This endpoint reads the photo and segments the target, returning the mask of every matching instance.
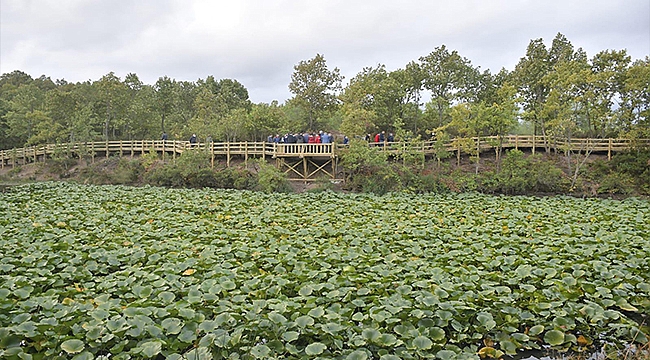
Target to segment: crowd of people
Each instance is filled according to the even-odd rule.
[[[334,138],[332,134],[333,133],[320,131],[317,133],[310,132],[300,133],[288,133],[284,135],[275,134],[277,135],[269,135],[266,142],[285,144],[300,144],[304,143],[309,144],[319,144],[334,143]],[[370,143],[382,143],[387,142],[391,143],[395,141],[394,133],[387,133],[383,131],[375,134],[374,136],[369,133],[365,136],[364,140]],[[342,144],[349,144],[349,138],[345,135],[342,140]]]
[[[366,135],[365,140],[366,141],[370,143],[375,142],[373,143],[394,142],[395,140],[393,133],[389,133],[387,136],[385,131],[381,131],[383,132],[377,133],[373,136],[369,133]]]
[[[271,143],[290,144],[326,144],[334,142],[334,136],[329,132],[320,131],[317,133],[311,132],[299,133],[288,133],[282,136],[278,134],[274,135],[269,135],[266,141]],[[343,141],[344,144],[348,144],[349,140],[347,136],[344,136]]]
[[[323,144],[334,143],[334,137],[331,132],[320,131],[317,133],[313,132],[297,133],[287,133],[283,135],[276,134],[275,136],[271,135],[268,136],[266,141],[270,143],[289,144]],[[369,143],[382,143],[386,142],[391,143],[395,141],[394,134],[383,131],[375,134],[374,136],[369,133],[363,139]],[[198,140],[196,134],[192,134],[188,141],[192,144],[196,144]],[[348,144],[349,140],[348,136],[344,136],[342,140],[342,144]],[[162,140],[167,140],[168,136],[167,133],[163,133]],[[210,143],[213,139],[209,137],[205,140]]]

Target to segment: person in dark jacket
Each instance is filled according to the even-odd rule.
[[[189,140],[190,144],[196,144],[197,142],[197,138],[196,134],[192,134],[192,135]]]

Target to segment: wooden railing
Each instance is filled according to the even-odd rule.
[[[0,151],[0,163],[3,168],[8,165],[14,166],[58,155],[83,157],[90,156],[93,160],[98,156],[109,157],[112,153],[121,156],[131,156],[144,154],[154,150],[163,157],[175,157],[190,149],[202,149],[210,153],[214,161],[214,156],[225,156],[229,164],[231,156],[256,157],[308,157],[315,158],[336,157],[348,145],[338,144],[286,144],[263,142],[217,142],[192,144],[186,141],[154,140],[133,140],[129,141],[109,141],[51,144],[5,150]],[[471,138],[473,149],[484,151],[496,148],[500,141],[503,148],[526,149],[538,150],[546,148],[559,151],[567,150],[584,152],[588,151],[605,152],[611,157],[611,153],[628,150],[637,147],[650,147],[650,139],[573,139],[569,142],[540,136],[509,135],[500,139],[494,136],[490,137]],[[453,139],[443,144],[438,144],[435,140],[420,142],[394,142],[370,143],[368,145],[393,154],[408,151],[417,151],[432,156],[441,146],[448,151],[459,154],[467,151],[467,141],[462,147],[463,139]]]

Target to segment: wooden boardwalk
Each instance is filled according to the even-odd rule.
[[[246,161],[250,158],[260,158],[275,159],[276,165],[293,179],[308,181],[321,176],[336,178],[339,154],[348,146],[340,144],[282,144],[263,142],[236,142],[191,144],[187,141],[153,140],[134,140],[130,141],[108,141],[41,145],[0,151],[0,167],[23,165],[28,163],[42,161],[49,157],[58,156],[91,157],[93,162],[97,157],[124,156],[132,157],[154,151],[165,159],[174,159],[187,150],[200,149],[211,154],[211,166],[215,165],[215,159],[225,159],[226,165],[230,166],[231,160],[236,156]],[[527,149],[533,152],[548,149],[560,152],[567,150],[582,152],[595,152],[606,153],[610,159],[613,153],[629,150],[636,147],[650,147],[650,139],[633,140],[625,139],[574,139],[569,142],[550,139],[546,142],[543,137],[535,136],[509,135],[502,138],[502,147],[506,149]],[[368,145],[391,154],[397,154],[405,152],[420,152],[429,157],[433,156],[442,147],[460,158],[462,153],[479,153],[496,149],[500,140],[496,137],[482,137],[467,139],[455,139],[442,144],[432,141],[380,143],[372,143]]]

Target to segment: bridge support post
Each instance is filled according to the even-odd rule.
[[[303,159],[303,175],[304,183],[307,184],[308,170],[308,165],[307,158],[303,156],[302,161]]]

